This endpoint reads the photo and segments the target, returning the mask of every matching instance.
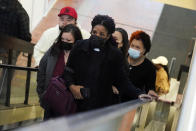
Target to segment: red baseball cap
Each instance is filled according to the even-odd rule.
[[[64,7],[64,9],[63,7],[58,15],[59,16],[64,15],[68,15],[76,19],[77,19],[77,13],[75,9],[71,7]]]

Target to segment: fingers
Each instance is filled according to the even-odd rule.
[[[81,88],[85,88],[82,86],[77,86],[79,87],[78,94],[78,96],[79,94],[78,99],[84,99],[80,91]]]
[[[148,95],[149,95],[153,97],[158,98],[159,97],[156,92],[152,91],[154,90],[149,90]]]
[[[73,85],[71,85],[70,88],[71,91],[74,97],[74,98],[78,100],[83,99],[83,98],[80,92],[80,88],[85,88],[83,86]]]
[[[74,96],[74,98],[78,100],[83,99],[83,97],[81,96]]]
[[[78,100],[84,99],[83,98],[80,92],[76,93],[74,93],[74,98]]]
[[[77,99],[81,98],[79,96],[75,94],[74,98]]]
[[[119,92],[117,88],[113,86],[112,87],[113,93],[115,94],[119,94]]]
[[[76,98],[74,99],[80,100],[84,98],[82,97],[77,96],[73,98]]]
[[[140,96],[139,94],[139,99],[145,102],[152,101],[154,99],[149,95],[145,94],[141,94]]]
[[[117,90],[113,90],[114,95],[115,94],[119,94],[119,91]]]
[[[79,96],[76,96],[75,99],[80,100],[84,98],[82,96],[80,92]]]

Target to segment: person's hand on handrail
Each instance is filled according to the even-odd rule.
[[[153,99],[150,95],[146,94],[141,94],[140,96],[139,94],[139,99],[145,102],[151,102]]]
[[[154,91],[153,90],[149,90],[148,95],[150,95],[153,99],[157,100],[159,98],[158,94]]]
[[[156,92],[155,92],[152,90],[151,90],[147,93],[149,94],[143,94],[139,95],[139,99],[145,102],[149,102],[154,100],[158,102],[162,102],[167,103],[173,105],[176,103],[174,101],[170,101],[159,98],[159,97]]]
[[[151,90],[149,90],[148,94],[143,94],[139,95],[139,99],[146,102],[149,102],[153,100],[158,100],[158,96],[159,97],[155,91]]]

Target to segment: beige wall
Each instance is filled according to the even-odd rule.
[[[79,16],[78,22],[82,25],[82,27],[88,30],[90,32],[91,28],[90,24],[93,17],[97,14],[107,14],[113,17],[117,23],[117,27],[121,27],[126,29],[129,34],[130,35],[133,31],[138,30],[138,29],[143,30],[150,34],[152,36],[157,24],[163,8],[163,4],[159,2],[148,0],[83,0],[83,2],[80,2],[80,6],[77,9]]]
[[[47,13],[50,9],[56,0],[48,0],[50,1],[46,0],[19,0],[19,1],[23,6],[27,12],[30,18],[30,27],[31,31],[35,28],[40,21]]]
[[[196,0],[157,0],[155,1],[160,1],[160,2],[175,6],[176,6],[189,9],[196,10]]]

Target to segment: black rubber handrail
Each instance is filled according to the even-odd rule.
[[[19,70],[32,71],[38,71],[38,68],[26,67],[17,66],[13,65],[1,64],[0,63],[0,68],[5,68],[10,69]]]

